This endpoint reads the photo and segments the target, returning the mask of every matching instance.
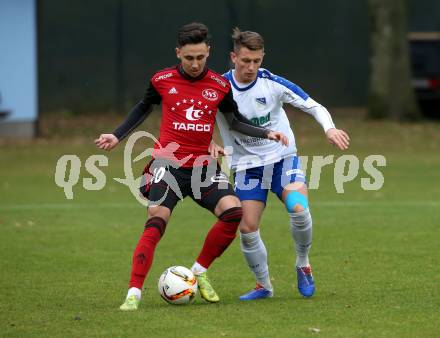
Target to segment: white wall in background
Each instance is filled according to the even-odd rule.
[[[0,119],[0,123],[5,122],[29,122],[37,120],[38,110],[37,81],[37,41],[36,8],[36,0],[0,0],[0,111],[10,111],[11,113],[7,119]]]

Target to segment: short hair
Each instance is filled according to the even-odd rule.
[[[192,22],[181,27],[178,32],[177,39],[177,46],[180,47],[184,46],[187,44],[196,44],[204,42],[209,45],[210,36],[208,27],[202,23]]]
[[[240,48],[245,47],[249,49],[254,51],[256,50],[260,50],[264,49],[264,39],[259,33],[251,31],[242,31],[237,27],[235,27],[232,34],[233,46],[235,52],[239,52]]]

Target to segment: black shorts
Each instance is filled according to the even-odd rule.
[[[236,196],[233,188],[226,174],[221,171],[217,162],[213,162],[208,166],[188,168],[176,168],[169,162],[159,159],[154,159],[144,169],[140,191],[143,196],[149,200],[149,205],[153,206],[158,205],[167,207],[172,211],[179,200],[189,196],[197,203],[203,207],[213,212],[218,202],[222,197],[231,195]]]

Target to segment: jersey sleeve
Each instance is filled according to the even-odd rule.
[[[313,116],[317,122],[321,125],[326,133],[329,129],[335,128],[335,125],[330,114],[326,108],[311,98],[310,97],[301,104],[298,108],[309,114]]]
[[[240,113],[237,105],[233,98],[232,90],[230,89],[223,99],[219,104],[218,107],[223,114],[231,129],[246,135],[253,137],[266,138],[270,131],[270,130],[263,127],[259,127],[252,124],[252,122]]]
[[[325,132],[332,128],[335,128],[331,115],[326,108],[311,98],[302,88],[286,79],[276,75],[270,74],[272,80],[273,80],[276,93],[281,102],[288,103],[297,108],[313,116],[317,122],[321,125]]]
[[[149,86],[142,100],[134,106],[126,118],[124,122],[115,129],[113,133],[118,139],[120,141],[124,139],[128,135],[144,121],[153,109],[153,104],[160,104],[161,100],[161,97],[150,81]]]

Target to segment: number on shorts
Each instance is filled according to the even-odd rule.
[[[154,177],[154,183],[159,183],[164,176],[165,172],[165,167],[161,167],[159,168],[155,168],[153,173]]]

